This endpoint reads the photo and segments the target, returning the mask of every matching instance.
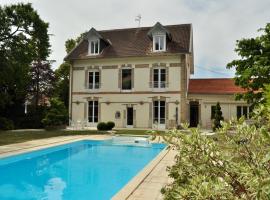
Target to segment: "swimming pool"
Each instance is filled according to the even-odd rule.
[[[0,159],[0,199],[3,200],[93,200],[108,200],[115,194],[145,166],[164,149],[165,145],[161,144],[141,145],[116,145],[109,141],[97,141],[85,140],[83,141],[75,142],[32,152]]]

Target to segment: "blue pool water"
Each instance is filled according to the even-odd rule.
[[[164,147],[164,145],[156,144],[144,146],[122,145],[113,145],[108,141],[102,142],[86,140],[32,152],[6,158],[0,159],[0,199],[3,200],[108,200],[115,194],[133,177],[156,156]]]

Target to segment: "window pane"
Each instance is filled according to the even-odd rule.
[[[165,101],[160,101],[160,105],[161,107],[165,107]]]
[[[247,120],[248,113],[247,112],[247,106],[243,106],[243,114]]]
[[[155,50],[159,50],[160,49],[159,40],[159,36],[155,36],[154,38],[155,44],[155,48],[154,46]]]
[[[240,118],[242,114],[241,113],[241,106],[237,106],[237,119],[239,119]]]
[[[88,120],[89,122],[93,122],[93,114],[92,116],[93,110],[93,101],[89,101],[88,104]]]
[[[122,89],[126,90],[130,90],[131,88],[131,69],[122,69]]]
[[[89,72],[89,89],[93,89],[93,72]]]
[[[154,108],[153,106],[153,113],[154,111],[153,117],[154,115],[153,122],[154,123],[158,123],[158,110],[159,102],[158,101],[154,101],[153,104]]]
[[[160,69],[160,74],[161,72],[160,77],[161,80],[160,81],[160,88],[165,88],[166,86],[166,69]]]
[[[154,88],[158,88],[159,86],[158,81],[159,83],[159,69],[154,69],[154,75],[153,79],[154,83],[153,84]]]
[[[94,117],[94,122],[98,122],[98,101],[94,101],[94,114],[93,119]]]
[[[165,119],[165,107],[160,107],[160,117],[161,119]]]
[[[211,119],[214,119],[215,111],[216,106],[211,106]]]
[[[158,50],[164,50],[164,36],[160,36],[160,49]]]
[[[100,53],[98,51],[98,41],[95,41],[95,54],[96,54]]]
[[[95,72],[95,89],[98,89],[99,87],[99,72]]]
[[[93,41],[91,41],[91,54],[94,54],[95,45]]]

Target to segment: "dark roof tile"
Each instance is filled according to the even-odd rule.
[[[99,55],[95,56],[88,56],[88,41],[84,40],[64,59],[69,60],[88,58],[94,58],[99,57],[103,58],[120,57],[143,56],[157,54],[152,52],[152,42],[146,33],[153,27],[142,27],[138,28],[120,29],[110,30],[98,31],[99,34],[108,41],[110,41],[111,45],[107,46]],[[184,24],[180,25],[172,25],[164,26],[170,33],[173,39],[167,43],[167,51],[161,54],[184,53],[189,53],[190,48],[190,44],[191,24]]]

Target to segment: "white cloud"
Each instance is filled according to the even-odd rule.
[[[226,76],[232,76],[234,72],[225,69],[226,64],[236,57],[234,50],[236,40],[245,37],[253,37],[258,35],[257,30],[265,25],[270,19],[269,11],[270,5],[270,0],[236,0],[232,1],[226,0],[145,0],[105,0],[101,1],[71,0],[48,0],[44,1],[36,0],[32,0],[33,5],[44,20],[50,22],[50,33],[55,34],[51,38],[52,50],[51,59],[57,60],[55,67],[61,63],[65,53],[64,43],[68,38],[75,37],[84,31],[94,27],[98,30],[105,29],[131,27],[136,27],[135,16],[140,13],[142,16],[142,26],[152,26],[157,20],[164,24],[169,24],[192,23],[194,30],[194,39],[195,65],[199,67],[207,68],[221,73],[213,72],[196,68],[195,77],[205,77]],[[1,5],[8,3],[22,2],[21,0],[0,0]]]

